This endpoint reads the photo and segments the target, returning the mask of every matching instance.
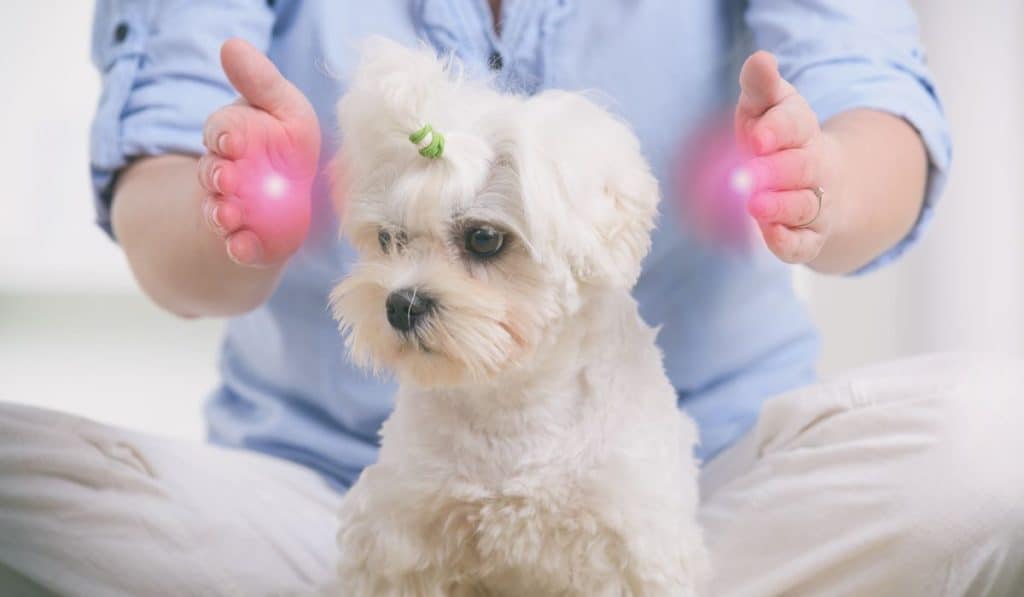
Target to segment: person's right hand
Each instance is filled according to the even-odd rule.
[[[206,121],[203,134],[204,144],[208,151],[199,161],[199,181],[209,195],[204,199],[203,212],[208,225],[223,238],[228,255],[239,264],[253,266],[272,266],[282,264],[301,246],[309,227],[311,186],[317,170],[320,147],[320,127],[313,108],[302,92],[284,78],[270,60],[252,45],[240,39],[233,39],[224,43],[221,50],[221,62],[226,75],[241,97],[237,102],[217,110]]]

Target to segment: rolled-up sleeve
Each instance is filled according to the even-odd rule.
[[[747,25],[753,30],[756,45],[775,54],[779,61],[781,74],[794,85],[808,101],[822,122],[841,112],[856,108],[876,109],[901,117],[915,128],[925,144],[930,162],[925,200],[914,228],[895,246],[858,271],[865,272],[893,260],[918,239],[931,217],[937,199],[943,188],[951,160],[951,143],[947,123],[921,48],[916,17],[910,6],[903,0],[751,0],[746,15]]]
[[[219,0],[215,2],[197,2],[193,0],[98,0],[93,27],[92,58],[102,77],[102,92],[92,126],[90,140],[90,166],[98,224],[111,234],[110,209],[114,182],[120,170],[134,158],[169,153],[198,154],[202,152],[201,130],[207,115],[237,97],[220,68],[219,47],[229,37],[242,37],[265,50],[269,45],[275,15],[266,0]]]

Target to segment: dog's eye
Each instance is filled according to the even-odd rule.
[[[391,254],[392,250],[403,251],[407,243],[407,236],[405,231],[400,229],[393,231],[381,228],[378,233],[378,241],[382,252],[386,254]]]
[[[504,238],[502,233],[490,227],[482,226],[468,229],[465,234],[465,248],[472,254],[479,257],[492,257],[498,254],[502,248],[504,243]]]

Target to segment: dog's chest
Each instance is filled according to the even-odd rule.
[[[588,558],[596,553],[609,556],[618,550],[616,535],[583,493],[578,483],[571,480],[550,480],[530,479],[512,478],[497,489],[468,485],[454,489],[453,495],[443,497],[428,531],[433,537],[428,542],[447,546],[447,552],[442,558],[451,569],[473,579],[491,595],[546,594],[567,577],[567,571],[586,569]]]
[[[600,505],[602,492],[598,485],[606,479],[603,451],[584,421],[584,425],[563,428],[557,433],[532,433],[516,436],[464,437],[462,445],[454,441],[449,447],[450,475],[431,500],[437,507],[426,531],[451,549],[448,556],[455,567],[474,577],[486,579],[494,594],[505,594],[508,588],[517,586],[520,595],[525,583],[544,582],[545,578],[564,579],[567,570],[585,568],[588,554],[613,552],[614,535]]]

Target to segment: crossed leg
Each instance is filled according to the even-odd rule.
[[[717,597],[799,595],[899,596],[1024,595],[1024,363],[1013,359],[941,356],[882,365],[777,397],[767,402],[757,426],[741,442],[705,466],[701,479],[704,499],[699,513],[716,572],[711,594]],[[334,578],[336,522],[341,498],[317,476],[299,466],[259,455],[143,435],[54,412],[0,403],[0,595],[33,587],[39,594],[108,595],[311,595]]]
[[[80,595],[202,595],[206,596],[311,595],[333,576],[337,511],[341,498],[320,477],[298,465],[251,453],[139,434],[68,415],[11,404],[0,404],[0,595],[35,585],[39,594]]]
[[[715,578],[711,595],[717,597],[824,596],[919,597],[1024,595],[1024,361],[998,357],[939,355],[884,364],[852,373],[834,381],[784,394],[767,402],[756,426],[742,441],[705,467],[702,476],[703,501],[700,516],[711,552]]]

